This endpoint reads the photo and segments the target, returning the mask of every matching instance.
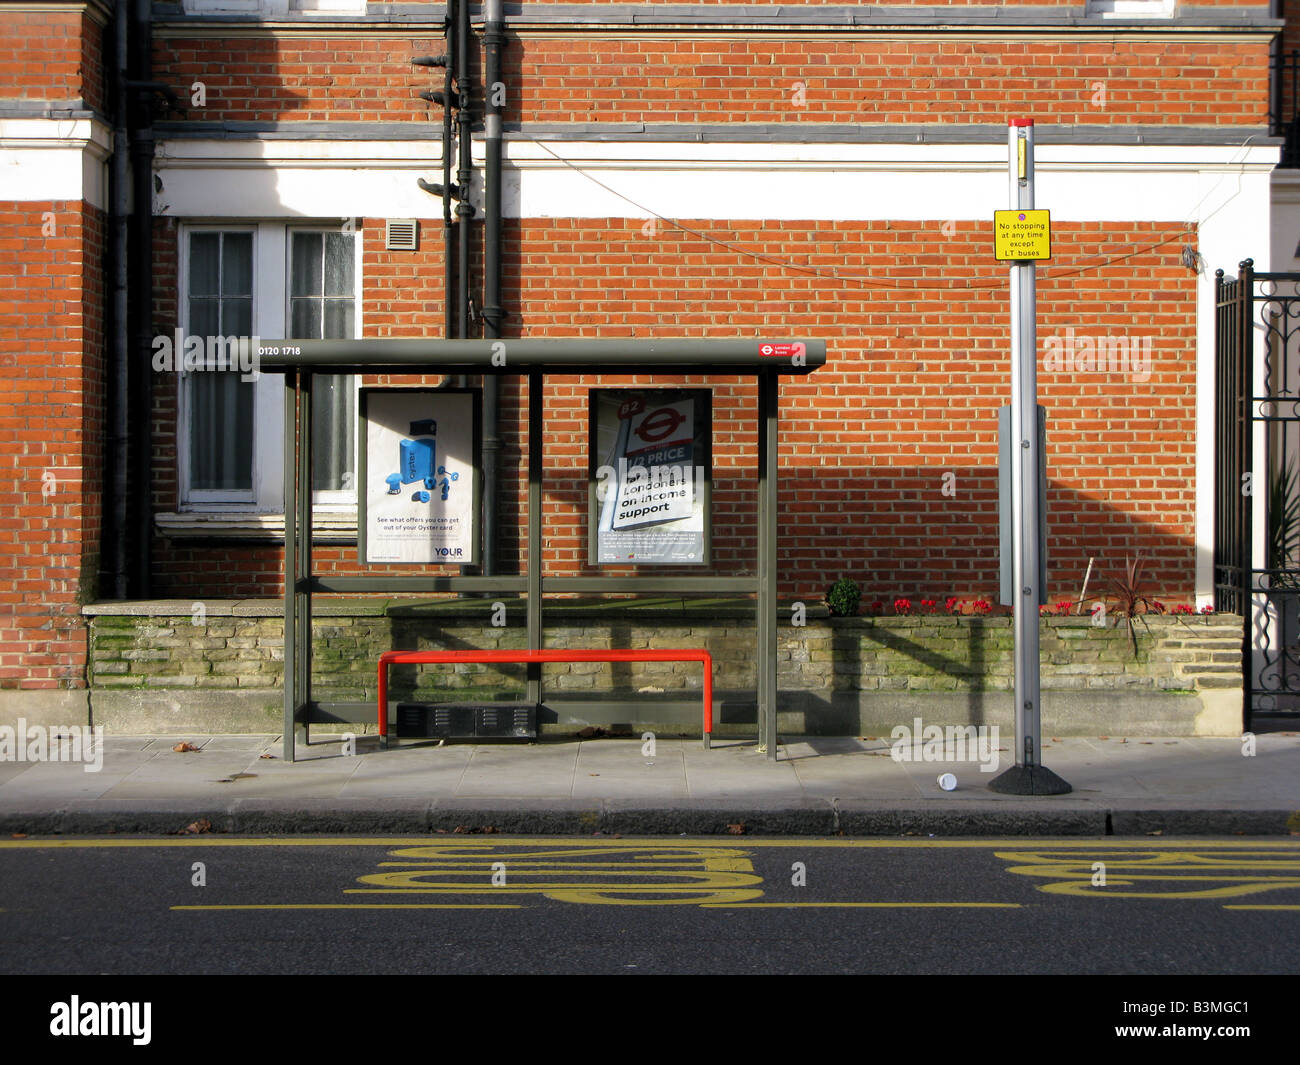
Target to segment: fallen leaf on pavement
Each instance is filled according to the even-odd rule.
[[[744,823],[736,823],[734,824],[728,824],[727,829],[729,834],[734,834],[738,835],[745,834],[746,829]]]
[[[18,839],[23,839],[28,838],[26,833],[18,832],[12,833],[11,838]]]
[[[182,834],[197,834],[210,833],[212,828],[211,822],[206,819],[201,819],[186,826]]]
[[[196,746],[187,742],[182,742],[175,745],[172,749],[175,752],[179,753],[194,752],[200,749]]]

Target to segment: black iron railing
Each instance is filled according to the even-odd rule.
[[[1256,718],[1300,718],[1300,273],[1257,273],[1246,259],[1235,280],[1216,273],[1215,533],[1213,566],[1216,610],[1243,616],[1243,725],[1250,730]]]

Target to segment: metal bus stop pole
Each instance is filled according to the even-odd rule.
[[[1002,793],[1043,795],[1064,794],[1072,790],[1069,784],[1041,764],[1040,603],[1041,596],[1038,480],[1043,457],[1038,429],[1037,396],[1036,288],[1035,261],[1014,261],[1010,268],[1011,387],[1011,494],[1013,562],[1016,764],[989,782],[989,789]],[[1009,206],[1014,210],[1026,211],[1034,209],[1033,120],[1013,119],[1009,125]]]

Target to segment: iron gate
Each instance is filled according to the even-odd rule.
[[[1223,270],[1216,271],[1216,442],[1214,569],[1215,610],[1240,614],[1243,618],[1243,719],[1248,730],[1262,717],[1300,718],[1300,273],[1255,273],[1252,260],[1245,260],[1236,279],[1225,278]]]

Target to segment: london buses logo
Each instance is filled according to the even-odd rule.
[[[794,366],[802,366],[806,364],[806,346],[802,343],[786,343],[764,342],[759,344],[758,348],[759,356],[767,358],[789,358]]]
[[[633,431],[634,435],[649,443],[660,441],[676,432],[687,420],[686,416],[677,408],[669,406],[660,408],[647,415]]]

